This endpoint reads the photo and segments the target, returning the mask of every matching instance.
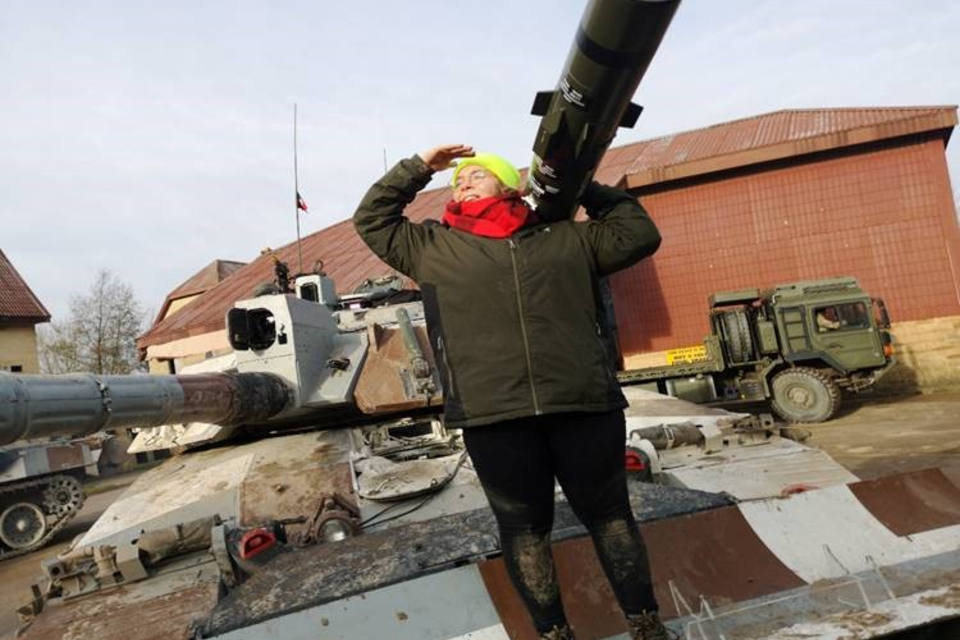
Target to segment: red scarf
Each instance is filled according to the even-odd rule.
[[[452,201],[447,204],[443,219],[450,227],[462,230],[480,236],[494,238],[507,238],[535,218],[530,210],[517,194],[509,193],[460,203]]]

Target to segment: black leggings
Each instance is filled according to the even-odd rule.
[[[601,565],[625,614],[630,615],[656,610],[646,550],[630,508],[625,471],[625,421],[621,411],[606,413],[571,413],[529,417],[485,426],[463,429],[465,444],[499,526],[502,551],[507,570],[540,634],[566,622],[549,545],[554,509],[554,477],[558,480],[572,509],[590,533]]]

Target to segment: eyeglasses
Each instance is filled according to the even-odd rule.
[[[459,174],[453,188],[460,188],[468,184],[475,184],[491,177],[491,174],[481,168],[468,173],[464,172]]]

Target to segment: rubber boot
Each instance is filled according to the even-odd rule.
[[[553,629],[539,636],[540,640],[576,640],[571,629],[566,623],[561,626],[554,626]]]
[[[636,615],[627,615],[628,630],[631,640],[676,640],[680,637],[677,634],[665,627],[661,621],[657,612],[646,612]]]

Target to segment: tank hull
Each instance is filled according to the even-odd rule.
[[[60,589],[34,602],[34,620],[21,634],[27,639],[92,633],[101,638],[125,637],[324,638],[390,637],[403,639],[536,638],[499,558],[497,527],[472,468],[455,439],[426,417],[422,421],[280,435],[242,444],[209,448],[174,458],[142,475],[62,559]],[[630,482],[632,504],[652,559],[656,593],[671,627],[696,638],[775,638],[784,629],[803,624],[807,638],[824,638],[852,620],[885,620],[878,630],[945,624],[960,611],[948,598],[959,583],[951,567],[960,565],[960,491],[934,471],[860,483],[830,460],[811,447],[783,439],[762,424],[746,430],[745,416],[628,389],[627,438],[657,425],[698,425],[704,435],[694,443],[657,451],[658,483]],[[574,628],[586,638],[622,638],[622,621],[585,532],[559,494],[553,542],[559,577]],[[142,575],[117,556],[120,579],[112,582],[88,572],[82,580],[71,577],[91,549],[122,548],[149,532],[181,531],[216,520],[246,531],[268,522],[282,522],[287,540],[269,553],[238,563],[223,558],[224,546],[213,533],[152,565],[141,548]],[[340,541],[311,541],[316,516],[330,496],[340,496],[355,507],[360,534]],[[830,526],[839,519],[855,523],[848,529]],[[796,486],[820,488],[794,495]],[[910,602],[909,616],[896,608]]]
[[[860,638],[879,637],[879,631],[945,623],[960,612],[949,596],[960,587],[960,517],[960,493],[935,471],[888,479],[827,487],[788,498],[765,498],[736,503],[726,496],[677,487],[631,482],[631,500],[652,559],[656,593],[671,627],[704,638],[775,638],[786,628],[806,628],[804,637],[823,638],[855,620],[863,621]],[[241,583],[225,589],[223,572],[212,550],[188,552],[150,570],[150,576],[47,606],[21,636],[27,638],[61,638],[63,634],[96,632],[99,638],[141,637],[322,638],[382,637],[436,640],[458,638],[536,639],[500,561],[495,523],[466,464],[453,484],[409,518],[340,542],[289,547],[252,570]],[[262,519],[247,501],[256,495],[289,493],[277,514],[309,513],[313,505],[296,486],[305,470],[328,464],[334,470],[346,461],[336,442],[297,461],[281,458],[282,467],[266,461],[280,449],[305,448],[318,434],[304,434],[255,443],[219,453],[220,465],[234,465],[235,481],[218,479],[179,515],[183,518],[234,508],[241,518]],[[585,638],[621,638],[622,623],[585,531],[562,500],[558,505],[553,548],[563,592],[571,594],[568,612],[575,629]],[[167,470],[161,467],[128,489],[127,500],[143,499]],[[121,531],[92,530],[80,544],[98,544],[121,540]],[[829,526],[828,520],[856,516],[856,532]],[[913,509],[912,518],[898,517],[884,499],[894,499],[900,509]],[[372,502],[363,506],[364,520],[385,507]],[[403,512],[423,502],[419,497],[401,504]],[[113,508],[104,520],[123,513]],[[151,518],[148,527],[167,524]]]

